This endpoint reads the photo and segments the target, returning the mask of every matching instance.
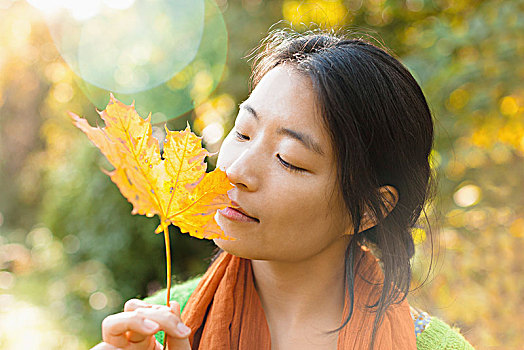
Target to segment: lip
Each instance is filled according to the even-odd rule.
[[[228,207],[224,209],[218,210],[219,213],[225,217],[231,220],[241,222],[260,222],[260,220],[251,216],[244,211],[236,202],[232,201],[231,202],[233,206],[234,207]]]

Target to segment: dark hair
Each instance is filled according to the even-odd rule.
[[[337,175],[345,203],[353,223],[353,235],[347,248],[345,262],[346,282],[351,302],[349,316],[338,330],[348,323],[352,314],[354,299],[354,281],[359,265],[359,246],[372,244],[379,250],[384,276],[381,296],[367,308],[375,308],[376,313],[371,340],[372,349],[378,328],[388,307],[404,300],[410,288],[411,274],[410,260],[414,254],[414,244],[411,232],[424,209],[424,205],[432,191],[432,173],[429,162],[433,141],[433,123],[431,114],[422,90],[408,70],[396,59],[382,49],[362,39],[351,39],[339,34],[317,31],[300,34],[287,30],[278,30],[272,32],[261,44],[254,58],[251,85],[253,89],[265,74],[276,66],[286,63],[298,72],[309,77],[315,90],[323,120],[329,132],[334,147],[337,166]],[[388,216],[388,204],[378,190],[386,184],[395,187],[399,194],[397,203]],[[370,212],[378,224],[372,228],[359,233],[360,222],[364,212]]]

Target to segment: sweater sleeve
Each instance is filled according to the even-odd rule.
[[[190,296],[193,292],[197,286],[200,281],[201,277],[199,276],[182,283],[176,285],[172,287],[170,298],[171,301],[175,301],[179,303],[181,308],[181,312],[182,312]],[[159,305],[166,305],[166,289],[164,289],[151,296],[143,300],[149,303]],[[154,335],[159,343],[163,343],[164,336],[164,332],[161,331]]]
[[[417,350],[474,350],[473,346],[461,335],[458,329],[454,329],[441,320],[433,316],[432,316],[430,322],[416,338]]]

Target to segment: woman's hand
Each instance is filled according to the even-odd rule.
[[[180,318],[180,306],[177,302],[172,302],[170,307],[150,304],[137,299],[131,299],[125,303],[124,312],[108,316],[102,321],[102,333],[103,341],[90,350],[162,350],[162,345],[156,341],[154,334],[162,330],[165,332],[169,350],[191,350],[188,338],[191,332],[189,328],[183,324]]]

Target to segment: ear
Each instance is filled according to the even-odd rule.
[[[384,219],[392,211],[398,202],[399,195],[397,189],[391,185],[387,185],[379,188],[380,197],[383,203],[382,212]],[[376,225],[377,225],[378,221],[375,215],[367,208],[362,217],[359,232],[361,232],[371,228]]]

